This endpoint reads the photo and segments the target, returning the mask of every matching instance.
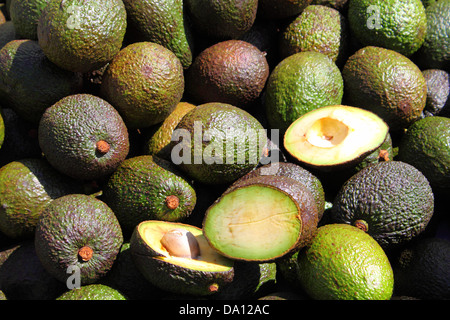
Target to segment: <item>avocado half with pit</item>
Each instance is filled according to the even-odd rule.
[[[233,184],[207,209],[203,223],[203,232],[210,245],[223,255],[234,260],[257,261],[272,261],[290,252],[306,245],[312,238],[318,223],[318,211],[314,197],[310,191],[302,184],[291,178],[283,176],[268,175],[244,179]]]
[[[158,287],[169,292],[186,295],[203,296],[209,295],[219,292],[229,283],[233,280],[234,274],[233,261],[217,253],[208,243],[203,234],[202,229],[188,224],[155,220],[147,220],[137,225],[130,239],[130,249],[134,263],[138,269],[149,282]]]
[[[376,149],[384,142],[389,131],[388,125],[376,114],[360,108],[342,105],[335,105],[318,108],[305,114],[292,123],[284,135],[284,147],[290,155],[305,165],[318,169],[346,168],[358,163],[367,155]]]

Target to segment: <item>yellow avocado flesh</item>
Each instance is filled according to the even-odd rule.
[[[369,111],[354,107],[338,105],[319,108],[304,115],[292,123],[286,132],[284,138],[284,145],[287,151],[298,160],[305,163],[318,166],[331,166],[346,163],[359,158],[359,157],[372,151],[379,147],[384,141],[389,130],[387,124],[377,115]]]
[[[233,261],[217,253],[210,246],[203,234],[202,230],[194,226],[191,226],[179,223],[172,223],[156,221],[151,221],[141,224],[139,232],[148,246],[158,253],[154,258],[158,259],[187,268],[195,270],[221,272],[230,270],[233,266]],[[171,256],[168,251],[161,242],[161,240],[168,231],[182,228],[180,229],[185,229],[194,235],[199,247],[200,255],[195,259]]]
[[[270,260],[280,256],[292,249],[296,244],[301,233],[302,225],[299,208],[293,200],[285,193],[272,187],[255,185],[238,189],[231,192],[222,197],[219,202],[209,208],[204,224],[204,232],[212,246],[222,254],[230,258],[254,261]]]

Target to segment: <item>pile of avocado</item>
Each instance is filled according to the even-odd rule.
[[[295,0],[0,0],[0,300],[339,300],[450,299],[450,0]]]

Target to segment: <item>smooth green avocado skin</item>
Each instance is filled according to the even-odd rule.
[[[127,24],[127,16],[125,6],[121,0],[106,0],[102,1],[92,0],[76,1],[50,0],[40,17],[38,24],[37,31],[39,44],[46,55],[51,61],[60,67],[67,70],[84,73],[98,69],[111,61],[121,48],[125,35]]]
[[[450,194],[450,119],[446,117],[434,116],[432,117],[427,117],[416,122],[409,127],[399,144],[398,159],[414,166],[425,175],[435,191],[441,193]]]
[[[329,219],[334,223],[343,223],[353,225],[362,220],[367,224],[367,233],[373,237],[383,248],[394,248],[406,243],[424,231],[434,213],[434,194],[428,181],[424,175],[412,165],[399,161],[389,161],[371,165],[361,170],[350,178],[341,188],[334,200]]]

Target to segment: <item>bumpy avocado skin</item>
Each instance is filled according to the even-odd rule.
[[[375,46],[368,46],[359,50],[349,57],[343,68],[342,74],[346,91],[345,98],[350,105],[363,108],[373,112],[379,116],[389,125],[390,129],[396,131],[404,129],[420,118],[426,103],[427,88],[424,76],[419,68],[408,58],[395,51]]]
[[[99,179],[111,174],[126,157],[129,151],[129,141],[128,130],[123,120],[115,108],[101,98],[87,94],[77,94],[63,98],[45,111],[39,123],[38,134],[39,143],[46,158],[54,167],[63,173],[76,179],[85,180]],[[109,150],[105,153],[99,152],[96,145],[98,141],[106,141],[109,145]]]
[[[124,3],[127,11],[127,15],[131,25],[139,32],[139,39],[154,42],[164,46],[175,53],[185,69],[189,68],[193,59],[193,40],[191,32],[191,27],[187,20],[185,9],[182,0],[172,0],[168,1],[154,0],[125,0]]]
[[[330,214],[332,223],[342,223],[355,225],[360,221],[364,221],[367,225],[367,233],[373,237],[383,248],[394,248],[406,243],[424,231],[434,212],[434,195],[428,181],[421,172],[409,164],[399,161],[389,161],[371,165],[363,169],[351,177],[342,187],[335,199]]]
[[[119,112],[130,129],[142,129],[160,123],[165,120],[176,107],[183,95],[185,82],[182,64],[173,52],[159,44],[151,42],[136,42],[122,49],[114,58],[107,68],[103,76],[100,92],[101,96],[113,105]]]
[[[427,117],[416,122],[410,126],[400,142],[398,154],[398,159],[414,166],[425,175],[436,193],[450,194],[450,118],[438,116],[432,117]]]
[[[64,69],[84,73],[98,69],[111,61],[121,48],[127,25],[127,16],[125,6],[121,0],[107,0],[103,1],[91,0],[76,1],[50,0],[47,7],[43,11],[39,19],[37,31],[39,44],[46,55],[52,62]]]
[[[14,40],[6,44],[0,51],[0,97],[2,97],[4,106],[8,106],[15,110],[22,118],[30,122],[37,123],[45,110],[47,108],[61,99],[69,95],[78,93],[82,89],[83,81],[80,74],[64,70],[50,62],[40,47],[37,41],[24,39],[20,40]]]
[[[96,282],[110,270],[118,254],[123,241],[123,234],[119,223],[113,211],[103,202],[95,197],[81,194],[71,194],[53,200],[44,210],[37,226],[34,240],[37,254],[39,259],[46,270],[57,279],[65,283],[72,273],[68,273],[69,267],[75,268],[72,272],[79,271],[79,279],[81,285],[91,284]],[[86,262],[79,257],[78,250],[86,246],[92,249],[94,255]]]
[[[38,40],[37,35],[37,24],[39,20],[41,14],[49,2],[51,0],[23,0],[19,1],[12,1],[9,9],[10,13],[11,19],[16,27],[17,36],[23,39]]]
[[[186,114],[180,121],[175,129],[179,136],[172,136],[172,142],[171,146],[172,158],[181,170],[197,182],[210,185],[221,185],[233,182],[256,167],[260,160],[267,141],[267,135],[261,123],[249,113],[240,108],[224,103],[211,102],[200,105]],[[227,142],[231,143],[233,138],[235,143],[227,146]],[[231,155],[228,159],[227,154]]]
[[[237,38],[249,30],[255,21],[258,5],[258,0],[235,0],[223,1],[215,0],[206,2],[201,0],[187,0],[186,4],[194,26],[197,32],[214,38],[225,39]]]
[[[196,203],[196,195],[195,191],[188,181],[183,178],[179,173],[177,169],[174,169],[172,164],[167,161],[148,155],[143,155],[132,158],[126,159],[109,178],[104,187],[102,198],[113,210],[118,218],[125,233],[131,234],[136,226],[141,222],[147,220],[151,220],[180,221],[188,217],[194,208]],[[168,196],[176,196],[179,201],[177,208],[169,208],[165,202]]]
[[[81,184],[58,172],[44,159],[37,158],[31,158],[13,161],[0,168],[0,200],[2,204],[0,208],[0,230],[10,238],[18,240],[28,239],[33,238],[36,226],[45,207],[55,199],[61,196],[82,191]]]
[[[75,288],[60,295],[56,300],[100,300],[104,301],[109,300],[127,300],[126,296],[119,291],[113,288],[106,285],[100,284],[91,284],[89,285],[82,286],[79,288]]]

